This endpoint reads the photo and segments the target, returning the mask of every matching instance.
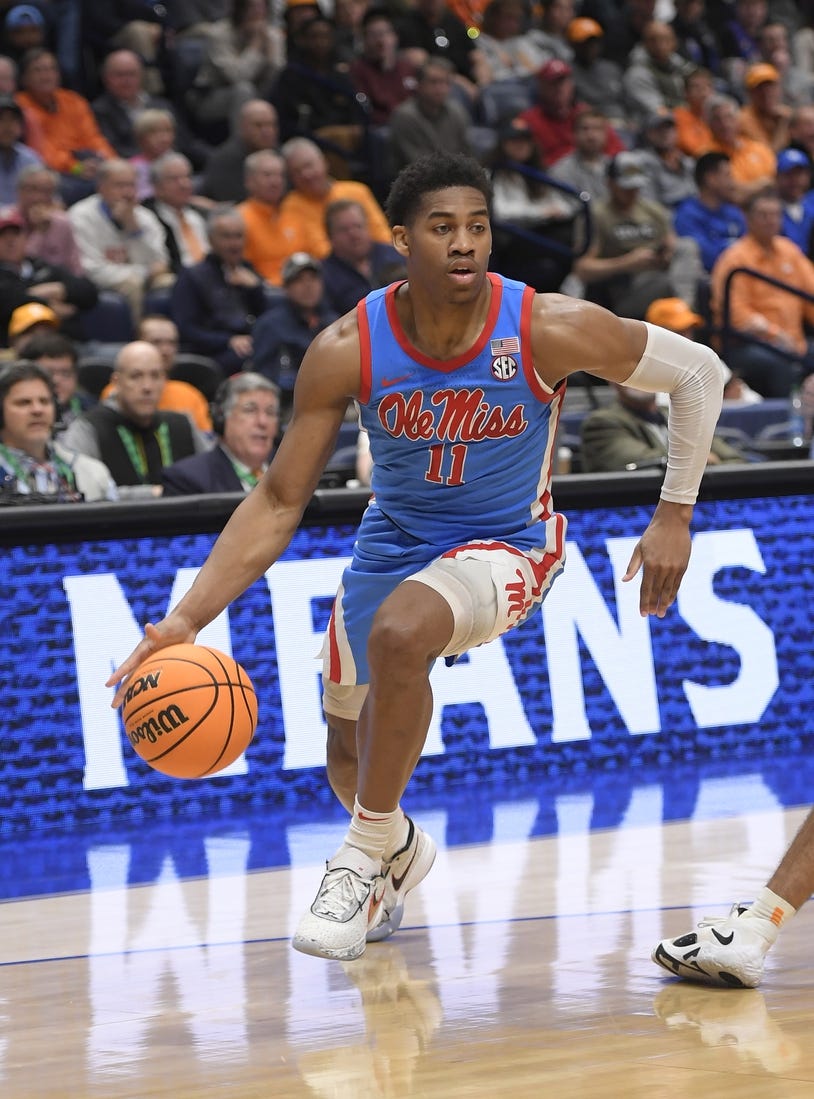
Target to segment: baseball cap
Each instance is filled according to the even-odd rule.
[[[609,162],[607,168],[607,176],[624,189],[635,189],[645,186],[649,180],[643,170],[638,156],[633,152],[619,152]]]
[[[319,261],[306,252],[296,252],[289,257],[284,264],[282,270],[282,279],[283,285],[287,285],[305,271],[309,270],[318,273],[322,270]]]
[[[0,230],[10,227],[17,227],[22,229],[24,226],[23,218],[18,209],[14,206],[7,205],[0,208]]]
[[[581,43],[593,38],[599,38],[604,37],[604,32],[601,26],[596,20],[585,17],[579,17],[572,20],[568,25],[566,34],[569,41],[573,43]]]
[[[54,328],[58,328],[60,324],[59,317],[51,308],[44,304],[36,302],[31,302],[20,306],[12,312],[8,327],[8,337],[13,338],[20,335],[36,324],[45,323]]]
[[[572,69],[570,65],[563,61],[558,59],[548,59],[539,69],[537,75],[539,79],[549,81],[554,81],[566,78],[571,75]]]
[[[513,138],[525,138],[533,141],[533,135],[531,130],[526,122],[519,118],[513,118],[502,122],[498,128],[497,133],[498,140],[502,142],[510,140]]]
[[[772,82],[779,82],[780,78],[778,70],[772,65],[768,63],[758,63],[749,68],[746,73],[744,81],[745,87],[750,90],[762,84]]]
[[[812,169],[812,162],[805,152],[799,149],[790,147],[783,150],[778,154],[776,166],[778,173],[783,173],[798,168]]]
[[[703,324],[703,318],[691,310],[681,298],[673,297],[654,300],[647,309],[645,315],[645,320],[651,324],[665,328],[675,332],[681,332],[688,328]]]
[[[0,94],[0,112],[6,111],[10,111],[16,114],[18,118],[22,120],[23,116],[22,109],[13,96],[8,94]]]
[[[7,29],[12,29],[27,26],[37,26],[44,27],[45,23],[44,17],[41,11],[32,5],[26,4],[22,4],[11,8],[8,12],[5,19],[5,24]]]

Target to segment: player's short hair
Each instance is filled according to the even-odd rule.
[[[482,165],[472,157],[461,154],[444,154],[434,153],[420,158],[403,169],[392,184],[386,204],[386,213],[391,226],[412,224],[422,206],[425,196],[433,192],[454,187],[471,188],[481,192],[491,213],[492,187],[488,176]]]

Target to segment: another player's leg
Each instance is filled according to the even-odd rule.
[[[695,930],[673,939],[665,939],[655,947],[651,959],[675,976],[697,982],[723,987],[756,987],[762,978],[765,958],[782,928],[814,891],[814,810],[807,817],[767,885],[751,905],[734,905],[727,917],[705,919]]]
[[[421,753],[432,713],[429,670],[452,636],[453,618],[448,603],[425,585],[405,584],[397,588],[380,606],[370,631],[368,654],[370,685],[359,716],[357,731],[359,775],[352,820],[342,847],[330,861],[317,897],[299,925],[292,944],[302,952],[349,961],[363,953],[367,937],[386,919],[391,934],[401,917],[395,912],[405,893],[426,875],[436,854],[433,842],[404,815],[398,803]],[[346,724],[334,724],[331,736],[336,757],[331,782],[344,804],[346,791],[342,776],[341,755],[349,756]],[[395,867],[396,879],[389,892],[390,908],[385,907],[386,881]]]

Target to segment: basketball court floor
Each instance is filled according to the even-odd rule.
[[[217,822],[144,822],[70,835],[6,838],[0,844],[0,1095],[5,1099],[216,1099],[469,1099],[710,1097],[720,1099],[810,1099],[814,1094],[814,904],[791,922],[772,954],[761,990],[719,991],[673,982],[648,960],[658,939],[687,930],[705,914],[725,914],[732,901],[752,898],[804,817],[798,792],[812,790],[810,762],[786,760],[561,781],[497,790],[484,783],[406,801],[415,818],[439,840],[439,856],[431,875],[409,898],[403,928],[353,963],[328,962],[294,953],[287,938],[320,881],[323,863],[343,835],[342,817],[332,809],[270,809],[262,819],[233,817]]]

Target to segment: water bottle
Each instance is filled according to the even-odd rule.
[[[796,447],[802,447],[805,439],[805,423],[802,404],[801,392],[799,386],[795,386],[791,392],[789,400],[789,431],[792,444]]]

